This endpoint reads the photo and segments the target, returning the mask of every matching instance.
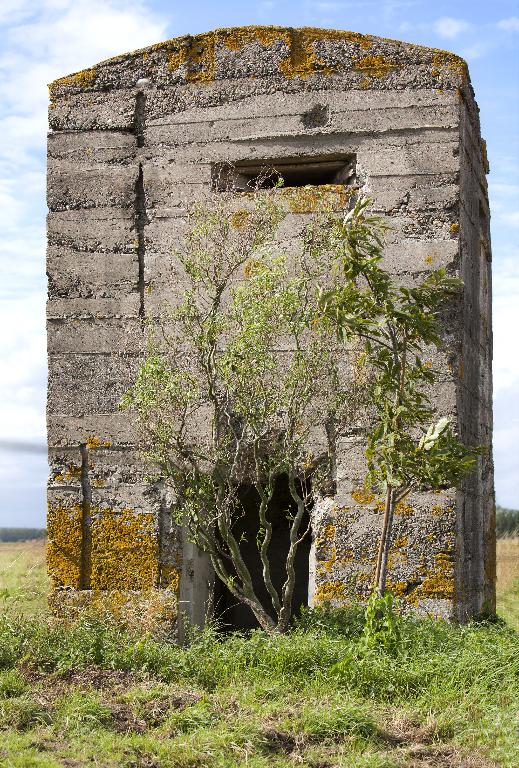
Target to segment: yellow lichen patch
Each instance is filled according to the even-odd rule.
[[[181,571],[178,567],[170,565],[161,565],[160,570],[160,586],[168,588],[174,592],[178,592],[180,587]]]
[[[425,261],[426,263],[431,265],[433,262],[433,257],[432,255],[428,255],[425,257]]]
[[[306,79],[310,74],[319,73],[330,74],[339,68],[325,65],[316,53],[315,44],[323,40],[343,40],[368,51],[372,44],[372,37],[348,31],[330,30],[309,27],[297,29],[277,27],[249,26],[245,27],[217,30],[192,37],[186,37],[153,46],[152,50],[168,48],[168,67],[172,72],[186,67],[186,80],[203,83],[213,82],[215,75],[215,54],[219,45],[236,52],[252,44],[259,44],[265,48],[271,47],[279,40],[288,48],[288,54],[280,63],[279,70],[285,77]]]
[[[372,44],[372,37],[353,32],[306,27],[299,29],[290,30],[290,56],[281,63],[279,69],[288,78],[298,77],[304,80],[313,73],[331,74],[342,67],[336,66],[328,66],[318,57],[315,44],[320,41],[346,41],[354,45],[358,45],[365,50],[369,49]]]
[[[317,605],[322,605],[328,602],[335,601],[345,602],[347,596],[346,591],[346,587],[344,583],[339,581],[327,581],[317,587],[314,598],[314,603]]]
[[[434,557],[435,563],[433,568],[426,576],[420,585],[413,592],[413,597],[422,598],[454,599],[454,572],[451,555],[448,553],[439,553]]]
[[[80,467],[75,465],[71,465],[67,470],[64,477],[65,481],[80,480],[82,471]]]
[[[306,30],[294,30],[292,34],[292,38],[290,46],[290,56],[281,62],[279,68],[282,74],[291,79],[297,77],[304,79],[317,71],[329,74],[334,70],[325,66],[323,62],[318,57],[314,48],[315,37]]]
[[[364,88],[368,88],[373,79],[379,79],[388,75],[397,65],[385,56],[379,55],[370,55],[357,60],[352,67],[364,75],[361,85]]]
[[[386,586],[387,590],[391,592],[395,596],[401,598],[405,596],[406,591],[407,587],[407,583],[403,581],[394,581],[388,577],[386,581]]]
[[[60,78],[54,81],[49,85],[51,96],[55,87],[70,86],[82,89],[86,89],[92,85],[95,79],[96,72],[96,68],[94,67]]]
[[[460,229],[459,223],[453,223],[450,227],[450,232],[453,234],[457,234],[459,231],[459,227]]]
[[[361,488],[354,490],[351,494],[352,498],[358,503],[367,505],[374,501],[375,498],[373,494]]]
[[[336,532],[336,526],[331,523],[327,523],[323,528],[321,532],[321,537],[325,539],[331,540],[335,538]]]
[[[223,44],[230,50],[239,51],[248,45],[255,43],[259,43],[264,47],[270,47],[278,40],[282,40],[288,47],[290,44],[290,33],[288,29],[282,29],[274,27],[248,26],[222,31]]]
[[[346,549],[340,558],[338,558],[338,563],[344,565],[348,565],[357,560],[357,555],[353,549]]]
[[[373,42],[373,38],[371,36],[353,32],[344,32],[343,34],[345,35],[347,40],[352,43],[357,44],[364,50],[369,50],[372,46]]]
[[[92,529],[92,564],[91,585],[93,589],[146,589],[155,586],[158,579],[158,542],[152,515],[136,512],[130,509],[125,509],[119,512],[111,510],[98,510],[93,518]]]
[[[290,187],[278,189],[278,193],[282,198],[286,199],[289,210],[293,213],[312,213],[320,211],[341,211],[348,205],[352,195],[356,193],[356,189],[347,187],[339,184],[329,184],[327,185],[309,185],[302,187]]]
[[[101,478],[96,478],[92,480],[92,484],[96,487],[101,487],[105,486],[106,482],[107,481]]]
[[[229,220],[230,225],[234,228],[240,230],[244,229],[250,224],[251,218],[251,212],[246,209],[240,209],[232,213]]]
[[[112,444],[109,440],[103,441],[98,437],[94,435],[87,436],[86,445],[89,450],[94,450],[100,447],[109,448]]]
[[[326,560],[319,560],[317,565],[319,573],[330,573],[337,559],[336,552],[336,548],[334,544],[329,551],[330,557]]]
[[[58,587],[71,587],[78,590],[81,584],[82,534],[82,509],[80,504],[69,506],[58,504],[49,505],[47,519],[48,542],[47,549],[47,565],[53,584]]]
[[[445,513],[452,511],[450,507],[446,509],[440,505],[433,505],[431,509],[432,515],[436,517],[440,517],[441,516]]]
[[[175,71],[184,65],[186,68],[185,79],[190,82],[207,83],[214,81],[215,69],[215,53],[216,33],[210,32],[186,40],[174,51],[168,56],[168,67],[170,71]]]
[[[330,30],[307,27],[299,29],[251,26],[249,27],[233,29],[219,32],[225,45],[229,50],[238,51],[244,47],[253,43],[259,43],[264,47],[271,47],[276,41],[281,40],[288,47],[289,55],[279,65],[280,72],[286,77],[291,79],[297,77],[304,79],[317,72],[327,74],[334,72],[336,67],[326,66],[317,54],[315,44],[320,41],[327,40],[341,40],[357,45],[366,51],[372,44],[372,37],[348,31]]]
[[[396,539],[393,546],[397,548],[403,548],[408,546],[408,537],[406,536],[401,536]]]
[[[468,77],[468,68],[466,62],[460,57],[452,53],[445,51],[437,51],[433,56],[432,61],[433,67],[438,70],[442,68],[446,69],[464,78]]]
[[[395,514],[401,516],[409,516],[413,514],[413,510],[411,506],[402,501],[396,505],[395,510]]]

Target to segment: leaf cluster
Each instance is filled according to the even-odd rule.
[[[381,264],[386,226],[380,218],[368,214],[369,199],[361,199],[343,220],[331,222],[331,237],[344,280],[339,289],[321,290],[320,303],[324,317],[334,325],[340,339],[362,338],[364,345],[364,360],[373,372],[371,392],[375,418],[369,434],[366,454],[369,468],[367,483],[372,486],[399,488],[402,497],[413,489],[452,487],[473,467],[478,450],[466,447],[458,438],[449,419],[443,418],[435,424],[435,408],[430,399],[431,389],[439,376],[425,356],[429,350],[442,347],[441,312],[460,295],[463,285],[457,277],[448,275],[444,268],[432,271],[417,285],[409,287],[395,282]]]

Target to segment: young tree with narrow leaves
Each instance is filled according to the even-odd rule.
[[[386,588],[387,567],[395,507],[413,491],[454,487],[474,466],[478,450],[464,445],[456,435],[452,422],[446,417],[439,417],[428,395],[437,380],[437,373],[424,358],[428,348],[442,348],[440,313],[462,289],[462,282],[442,269],[433,270],[417,285],[409,287],[396,283],[381,265],[385,225],[380,218],[367,212],[371,201],[364,198],[342,219],[335,218],[329,222],[329,239],[343,278],[339,286],[321,290],[320,304],[323,315],[335,328],[339,338],[347,342],[357,338],[363,339],[365,364],[373,372],[371,394],[374,411],[373,423],[368,433],[366,455],[368,463],[367,486],[385,494],[384,514],[374,577],[374,586],[379,596],[383,596]]]

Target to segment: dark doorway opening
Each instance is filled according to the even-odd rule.
[[[273,532],[269,550],[269,557],[272,581],[279,594],[286,579],[286,559],[290,544],[290,531],[291,519],[297,510],[295,503],[291,497],[286,474],[277,478],[273,496],[268,511],[268,519],[272,522]],[[234,530],[235,536],[242,541],[240,546],[243,558],[251,573],[254,590],[265,607],[272,605],[263,581],[261,561],[256,542],[259,526],[258,512],[259,498],[255,487],[243,485],[240,489],[240,499],[243,507],[244,515],[237,523]],[[259,624],[250,608],[239,601],[220,580],[216,578],[215,589],[215,615],[223,631],[247,630],[257,628]],[[295,615],[299,608],[308,604],[309,574],[309,563],[311,544],[310,530],[298,547],[295,562],[296,578],[292,602],[292,610]],[[307,508],[301,523],[299,535],[308,529],[310,522],[309,512]],[[268,612],[274,616],[272,607]]]

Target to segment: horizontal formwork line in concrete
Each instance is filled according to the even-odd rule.
[[[135,216],[131,209],[118,207],[116,216],[114,210],[111,206],[102,206],[96,209],[96,216],[88,217],[94,220],[105,221],[111,221],[115,220],[119,223],[125,223],[130,229],[134,224],[134,220]],[[47,215],[47,220],[50,225],[58,218],[65,222],[69,221],[70,223],[80,222],[85,219],[84,215],[80,214],[76,211],[61,211],[57,217],[52,212]]]
[[[317,104],[328,107],[332,113],[349,110],[381,110],[395,108],[409,110],[414,108],[455,106],[459,105],[457,94],[453,92],[440,92],[434,89],[400,89],[376,91],[342,88],[300,90],[288,93],[282,89],[278,89],[272,93],[262,93],[251,95],[243,95],[216,105],[188,108],[156,118],[151,117],[155,108],[156,95],[153,90],[148,92],[147,102],[150,115],[148,119],[149,124],[158,124],[164,120],[171,122],[185,122],[186,118],[191,122],[210,120],[224,119],[234,112],[237,117],[247,118],[262,117],[266,115],[277,117],[294,114],[301,114],[310,110]]]
[[[122,294],[118,297],[112,298],[99,297],[94,295],[87,298],[72,297],[68,298],[50,297],[47,302],[47,315],[49,319],[62,317],[72,311],[77,315],[93,315],[98,319],[103,319],[103,316],[119,316],[123,318],[138,316],[140,303],[140,293],[136,284],[126,295]]]
[[[446,124],[436,124],[422,121],[418,124],[411,122],[398,126],[393,125],[395,121],[389,119],[381,124],[372,119],[369,123],[363,125],[354,113],[350,113],[350,120],[344,122],[334,119],[329,126],[309,130],[304,128],[298,119],[282,127],[276,124],[274,131],[271,119],[251,119],[246,122],[240,120],[242,131],[236,130],[236,126],[225,127],[225,121],[216,124],[208,122],[198,130],[178,124],[173,130],[171,126],[147,127],[145,134],[145,147],[173,144],[183,146],[193,143],[207,143],[224,139],[234,141],[252,141],[258,138],[280,138],[286,136],[312,136],[349,135],[357,137],[368,136],[376,138],[381,136],[388,137],[406,133],[411,135],[419,141],[419,134],[425,132],[445,132],[457,129],[457,121],[453,119]],[[239,135],[252,126],[254,131],[248,135]],[[261,131],[261,122],[265,125]]]
[[[307,130],[267,131],[243,136],[237,135],[219,136],[185,141],[185,132],[179,131],[168,143],[168,137],[158,131],[146,130],[145,139],[144,153],[155,147],[188,147],[192,146],[201,147],[216,147],[221,144],[265,141],[288,140],[295,142],[313,142],[317,139],[321,139],[324,145],[331,137],[335,140],[340,139],[344,142],[354,144],[367,138],[371,146],[379,146],[382,142],[387,146],[393,146],[420,145],[441,142],[437,137],[442,134],[447,136],[452,142],[459,143],[459,133],[455,126],[423,126],[419,128],[407,127],[390,127],[378,130],[371,128],[355,129],[339,127],[335,130],[331,129],[320,129],[311,132]],[[406,141],[399,141],[392,145],[389,140],[393,137],[407,137]],[[157,141],[149,141],[155,135]],[[320,151],[324,155],[325,147]],[[347,154],[347,149],[342,151]]]
[[[442,104],[456,102],[458,97],[456,90],[448,89],[442,92],[432,87],[418,89],[410,87],[374,90],[353,87],[355,82],[339,79],[335,84],[327,77],[328,90],[313,83],[292,82],[288,89],[286,79],[274,84],[271,78],[259,78],[252,82],[247,78],[220,81],[214,84],[173,86],[147,90],[147,111],[150,119],[159,119],[165,114],[222,110],[222,102],[225,110],[246,103],[264,114],[278,102],[294,102],[321,98],[331,104],[335,101],[370,104],[374,106],[406,103],[408,107],[421,106],[425,103]],[[50,127],[54,130],[100,130],[105,129],[123,132],[132,128],[135,102],[135,88],[123,88],[110,91],[89,91],[63,95],[55,99],[49,114]],[[200,95],[205,103],[200,107]]]
[[[113,143],[102,144],[101,148],[108,148],[112,147],[116,148],[129,147],[137,147],[134,130],[127,128],[111,128],[108,126],[103,128],[79,130],[74,128],[54,129],[49,130],[48,134],[49,146],[52,147],[54,141],[62,137],[80,137],[85,140],[90,133],[91,137],[103,136],[103,139],[110,134],[115,138],[120,139],[128,139],[121,144],[111,144]],[[85,141],[83,146],[92,148],[92,143]]]
[[[174,126],[180,127],[199,125],[207,125],[214,126],[218,124],[255,121],[261,119],[272,121],[284,118],[296,118],[300,120],[305,114],[305,110],[317,105],[327,108],[329,104],[319,104],[312,93],[310,102],[298,108],[291,108],[291,100],[287,99],[287,110],[271,111],[267,103],[265,109],[259,110],[252,114],[241,114],[239,110],[234,116],[228,113],[233,111],[234,104],[229,105],[227,112],[223,111],[217,116],[211,116],[210,110],[195,117],[189,118],[189,113],[174,113],[165,117],[147,120],[147,129]],[[379,115],[386,117],[386,113],[408,115],[418,111],[421,115],[436,111],[443,111],[456,119],[456,126],[458,122],[459,110],[453,102],[448,104],[420,104],[409,106],[394,104],[387,106],[364,106],[360,104],[354,108],[340,108],[330,109],[330,121],[350,115],[368,115],[375,117]],[[64,131],[58,133],[75,133],[72,131]],[[306,130],[312,130],[312,126],[307,126]],[[319,126],[315,126],[313,130],[319,130]],[[324,95],[323,102],[328,101]]]

